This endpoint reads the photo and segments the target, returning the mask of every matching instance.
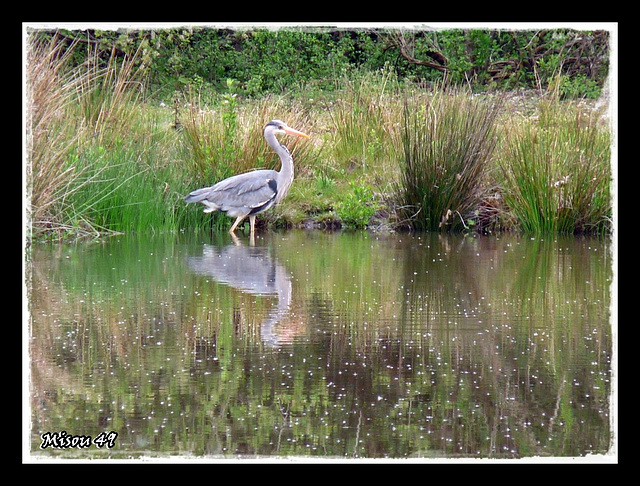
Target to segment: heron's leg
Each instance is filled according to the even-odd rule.
[[[252,246],[255,245],[255,234],[254,230],[255,226],[255,220],[256,216],[255,215],[251,215],[249,216],[250,224],[250,243]]]
[[[238,216],[231,228],[229,232],[233,235],[238,225],[244,220],[245,216]]]

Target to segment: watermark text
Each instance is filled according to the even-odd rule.
[[[95,437],[83,435],[73,435],[69,434],[65,431],[59,432],[47,432],[42,434],[40,448],[45,449],[49,448],[56,449],[65,449],[76,448],[81,449],[93,446],[100,448],[105,447],[110,449],[115,446],[116,439],[118,434],[114,431],[102,432]]]

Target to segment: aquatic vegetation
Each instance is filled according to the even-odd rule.
[[[395,161],[398,147],[396,140],[401,115],[398,79],[388,68],[376,73],[365,73],[354,79],[346,78],[339,97],[332,103],[329,112],[333,137],[331,149],[334,160],[340,165],[348,163],[351,170],[360,169],[367,172],[384,171],[393,173],[393,165],[389,161]]]

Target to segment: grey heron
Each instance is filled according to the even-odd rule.
[[[269,209],[280,202],[287,194],[294,177],[293,159],[287,148],[278,141],[276,134],[288,134],[300,137],[309,138],[306,134],[292,128],[282,121],[278,120],[272,120],[264,127],[264,137],[269,146],[277,153],[281,161],[280,171],[264,169],[256,170],[236,175],[223,180],[210,187],[205,187],[194,191],[185,197],[186,203],[201,202],[206,206],[204,213],[219,211],[236,218],[229,232],[234,236],[237,226],[248,216],[250,221],[251,237],[253,238],[256,215]]]

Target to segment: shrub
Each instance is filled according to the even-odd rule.
[[[375,215],[376,209],[374,202],[374,197],[373,192],[370,187],[364,185],[352,184],[352,192],[348,193],[342,202],[337,203],[336,213],[344,225],[351,228],[362,229],[368,225],[371,219]]]
[[[268,92],[289,92],[308,84],[327,91],[339,87],[338,81],[344,73],[353,70],[377,71],[387,65],[392,66],[399,78],[416,80],[423,84],[441,81],[445,78],[452,83],[469,83],[476,90],[497,87],[525,87],[543,89],[558,73],[570,79],[582,78],[577,86],[568,86],[566,95],[591,96],[597,94],[607,78],[609,66],[609,33],[605,31],[581,31],[568,29],[509,30],[463,29],[432,30],[364,29],[340,29],[302,26],[278,29],[250,28],[241,30],[200,27],[187,27],[108,31],[92,29],[62,32],[61,42],[68,43],[70,39],[80,39],[81,47],[95,45],[104,53],[114,52],[117,56],[131,55],[137,51],[141,53],[138,61],[149,75],[149,82],[156,96],[164,99],[195,84],[206,85],[210,91],[224,92],[226,78],[237,79],[240,95],[258,96]],[[78,65],[84,62],[83,56],[91,56],[91,48],[75,50],[73,59]],[[42,37],[56,35],[43,30],[37,34]],[[438,61],[435,70],[432,61],[434,55]]]

